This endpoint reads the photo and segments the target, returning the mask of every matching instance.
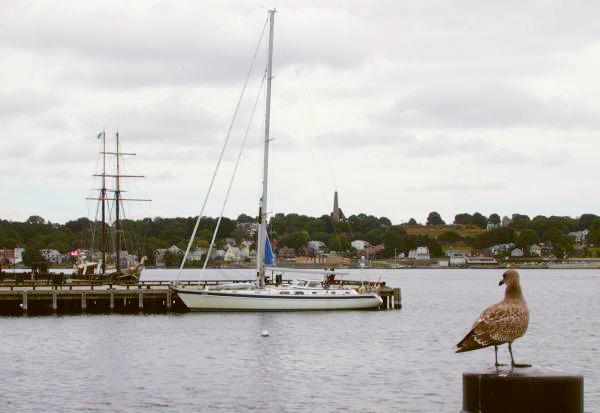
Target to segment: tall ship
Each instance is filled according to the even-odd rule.
[[[97,196],[85,198],[96,202],[101,217],[95,217],[93,224],[97,224],[92,231],[91,245],[83,254],[77,253],[79,258],[73,269],[73,276],[77,278],[112,280],[135,280],[139,278],[144,268],[146,257],[129,253],[127,249],[128,243],[126,232],[123,227],[124,213],[123,202],[131,201],[144,202],[150,202],[150,199],[123,197],[122,180],[130,178],[144,178],[144,175],[130,175],[122,173],[122,165],[124,156],[135,156],[135,153],[126,153],[121,150],[119,133],[115,133],[114,150],[107,150],[107,143],[106,134],[103,130],[98,136],[101,141],[101,171],[93,176],[99,178],[100,185]],[[113,165],[115,170],[107,171],[108,164]],[[113,162],[107,162],[107,157],[111,157]]]

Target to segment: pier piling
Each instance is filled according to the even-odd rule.
[[[395,288],[393,289],[394,303],[394,309],[400,309],[402,308],[401,299],[401,292],[400,288]]]

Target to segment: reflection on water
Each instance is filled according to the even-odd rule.
[[[0,318],[2,361],[0,376],[0,410],[13,411],[241,411],[255,409],[262,411],[353,411],[458,412],[462,402],[462,371],[489,367],[494,361],[493,348],[455,355],[452,348],[465,334],[481,310],[502,298],[504,289],[498,285],[502,270],[401,270],[385,272],[383,278],[390,286],[402,288],[403,309],[377,312],[233,313],[190,313],[178,315],[93,315]],[[600,411],[598,341],[600,303],[595,296],[600,286],[600,274],[584,270],[522,270],[522,285],[530,310],[530,330],[514,344],[515,357],[521,362],[583,374],[585,378],[585,411]],[[177,272],[154,273],[149,269],[144,276],[171,277]],[[508,351],[504,345],[498,353],[501,361],[509,361]],[[267,329],[270,337],[261,337],[260,332]]]

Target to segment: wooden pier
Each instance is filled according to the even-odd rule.
[[[33,315],[54,314],[111,313],[149,313],[188,312],[187,308],[175,293],[171,289],[172,281],[141,281],[134,284],[114,284],[105,282],[81,281],[62,282],[62,278],[52,278],[42,281],[19,280],[7,280],[0,282],[0,315],[14,315],[29,314]],[[384,286],[379,288],[379,293],[383,300],[381,310],[402,308],[400,288],[388,288]],[[218,281],[203,281],[202,285],[216,285]],[[198,283],[186,280],[183,285],[192,285]],[[345,286],[353,283],[344,281]]]

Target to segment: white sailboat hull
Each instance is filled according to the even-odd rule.
[[[350,294],[325,294],[321,293],[313,294],[309,291],[305,294],[296,295],[292,290],[291,294],[281,294],[278,290],[216,291],[188,288],[174,288],[178,295],[187,307],[192,311],[295,311],[318,310],[349,310],[378,309],[382,303],[382,299],[375,293],[361,294],[356,293]]]

